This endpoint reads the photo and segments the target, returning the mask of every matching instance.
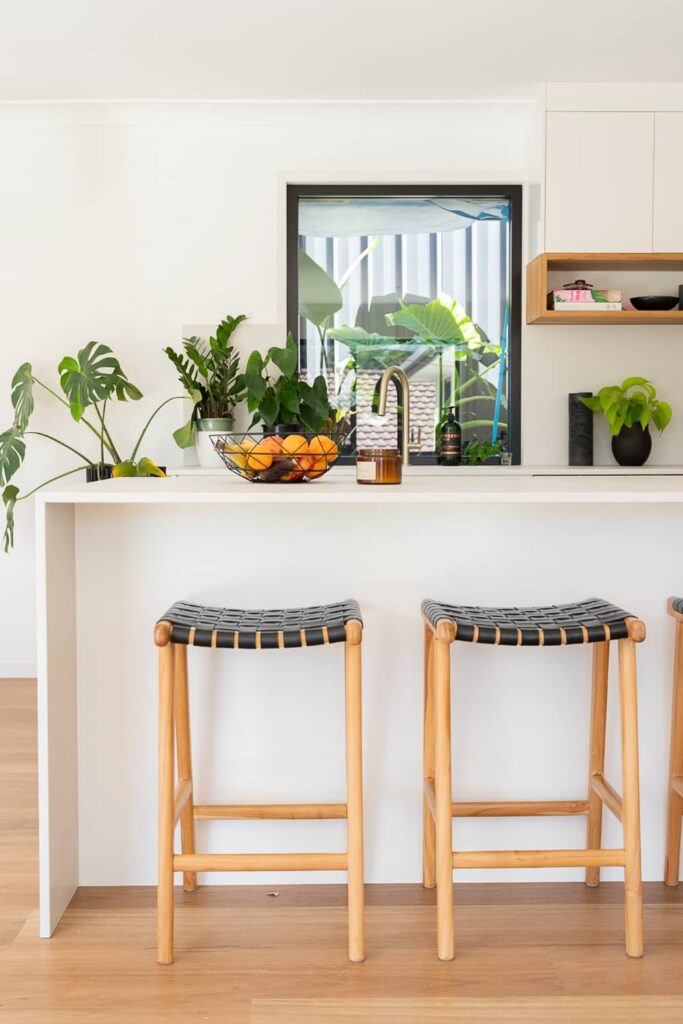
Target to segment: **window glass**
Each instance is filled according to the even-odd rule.
[[[463,429],[463,442],[503,439],[509,451],[515,446],[511,350],[516,341],[511,330],[511,212],[514,206],[509,196],[465,194],[323,194],[296,188],[295,224],[289,224],[290,240],[298,249],[296,309],[301,367],[309,376],[324,373],[337,404],[352,411],[354,427],[350,448],[395,445],[399,410],[394,399],[387,417],[380,418],[372,411],[377,382],[388,365],[399,365],[410,379],[412,428],[421,432],[421,452],[427,461],[437,448],[439,428],[453,405]]]

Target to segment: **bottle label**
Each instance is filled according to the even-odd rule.
[[[461,446],[460,439],[455,436],[442,435],[441,441],[440,452],[442,456],[453,457],[459,457],[461,454]]]

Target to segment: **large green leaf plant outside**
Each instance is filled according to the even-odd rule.
[[[58,365],[60,393],[35,375],[30,363],[22,363],[12,379],[11,401],[14,412],[13,424],[0,434],[0,483],[6,516],[3,546],[6,552],[13,546],[15,507],[49,483],[110,460],[117,476],[158,476],[163,474],[151,459],[144,457],[137,459],[140,446],[151,423],[159,411],[170,402],[187,396],[174,396],[161,403],[153,412],[145,424],[130,454],[123,458],[105,421],[109,402],[138,401],[143,397],[141,391],[129,380],[109,346],[91,340],[77,355],[64,357]],[[52,476],[23,494],[12,480],[25,461],[27,437],[40,437],[72,453],[79,463],[73,468]],[[44,392],[69,410],[71,417],[96,439],[97,447],[94,455],[83,451],[49,433],[28,428],[35,409],[36,391]]]
[[[484,402],[496,403],[496,389],[487,378],[500,366],[501,346],[492,342],[481,327],[471,320],[461,303],[442,292],[436,299],[424,304],[408,304],[401,302],[398,311],[384,315],[388,327],[400,327],[412,332],[412,338],[398,339],[346,325],[329,330],[329,336],[348,347],[352,360],[351,369],[382,371],[392,364],[403,366],[409,376],[438,358],[439,427],[444,417],[444,411],[451,405],[461,406]],[[492,418],[467,420],[462,428],[470,430],[492,425]],[[508,425],[502,420],[499,426],[504,429]],[[504,396],[502,404],[505,410],[506,404]]]

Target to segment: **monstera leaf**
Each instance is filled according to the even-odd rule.
[[[76,421],[81,419],[87,407],[115,396],[120,400],[132,399],[137,400],[142,397],[142,393],[128,381],[111,349],[107,346],[92,340],[78,353],[76,358],[67,356],[59,363],[60,383],[63,391],[69,401],[72,415]]]
[[[343,302],[341,290],[328,274],[302,250],[298,250],[298,261],[299,314],[310,321],[317,327],[321,329],[329,317],[341,309]]]
[[[471,350],[481,349],[488,340],[467,315],[462,305],[448,295],[440,294],[438,298],[426,304],[401,304],[401,310],[386,315],[386,321],[391,326],[399,326],[407,328],[423,339],[453,345],[461,345]]]
[[[23,432],[15,426],[0,434],[0,485],[6,485],[21,466],[24,458],[26,449]]]
[[[11,400],[15,415],[15,424],[21,431],[25,431],[34,408],[33,389],[33,380],[31,364],[25,362],[17,370],[12,380]]]

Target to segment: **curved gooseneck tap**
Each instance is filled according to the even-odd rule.
[[[410,450],[419,450],[421,446],[419,436],[417,442],[411,442],[409,381],[404,371],[399,366],[391,366],[386,369],[376,387],[375,394],[379,396],[377,411],[379,416],[385,416],[389,383],[393,380],[396,386],[399,405],[402,407],[402,425],[400,437],[400,444],[402,460],[402,464],[407,467],[410,463]]]

